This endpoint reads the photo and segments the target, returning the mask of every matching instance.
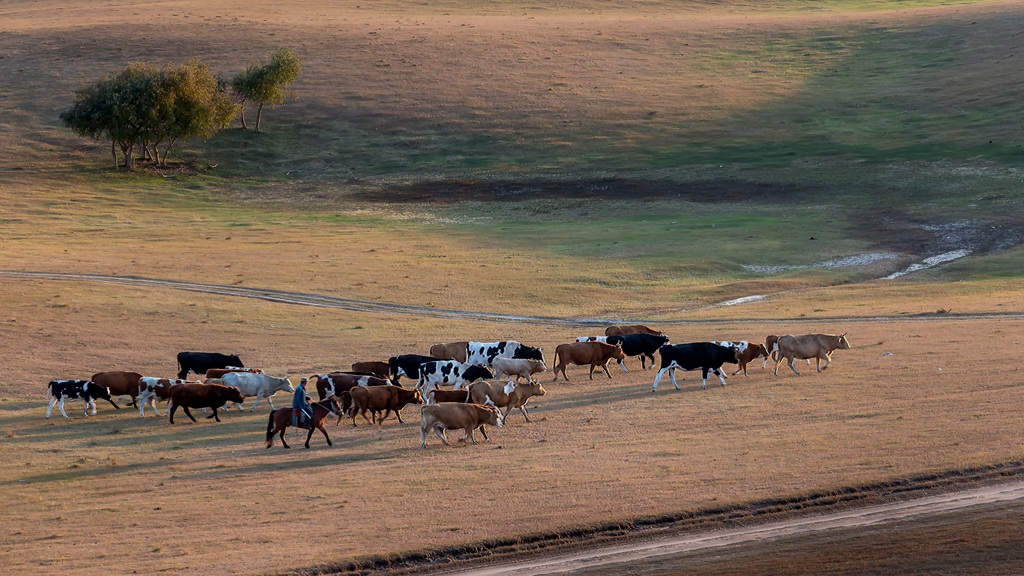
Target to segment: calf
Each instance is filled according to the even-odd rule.
[[[142,375],[136,372],[120,371],[107,371],[94,374],[91,378],[91,381],[96,384],[107,388],[111,397],[128,395],[132,398],[131,406],[136,406],[139,387],[139,381]]]
[[[112,401],[109,391],[106,387],[100,386],[91,381],[85,380],[53,380],[47,384],[47,393],[48,407],[45,418],[50,418],[55,403],[64,417],[69,418],[63,407],[64,401],[68,399],[83,399],[85,406],[85,416],[95,415],[97,410],[95,398],[105,399],[113,405],[115,409],[119,409],[118,405]]]
[[[489,404],[506,409],[502,419],[506,419],[512,409],[520,409],[526,421],[530,421],[525,405],[532,396],[544,396],[546,392],[541,383],[530,383],[522,384],[509,381],[507,383],[479,381],[470,386],[470,402],[474,404]]]
[[[226,368],[230,366],[241,367],[245,367],[237,354],[229,355],[218,353],[196,352],[181,352],[177,354],[177,360],[179,367],[178,379],[185,379],[190,371],[194,372],[198,375],[202,375],[212,368]]]
[[[515,377],[517,382],[521,377],[525,377],[529,382],[533,381],[532,375],[543,372],[547,370],[546,366],[540,361],[532,359],[522,359],[498,357],[491,363],[494,370],[494,378],[498,379]]]
[[[467,347],[469,343],[466,341],[459,341],[461,342],[443,343],[435,344],[430,347],[429,352],[430,356],[436,359],[445,360],[451,359],[463,362],[467,362]]]
[[[420,374],[416,389],[421,391],[424,398],[429,398],[430,391],[443,384],[451,384],[455,390],[478,380],[494,378],[492,372],[483,366],[472,365],[452,360],[436,360],[422,364],[419,370]]]
[[[477,443],[473,433],[476,429],[480,429],[484,436],[485,440],[489,441],[483,426],[490,425],[501,427],[504,419],[496,406],[471,404],[444,403],[424,405],[421,409],[421,446],[426,449],[425,439],[429,431],[433,430],[445,445],[449,445],[444,433],[450,429],[461,429],[466,432],[460,440],[464,443],[468,438],[473,444]]]
[[[557,363],[554,370],[554,377],[553,381],[557,381],[558,373],[560,369],[565,380],[569,381],[566,372],[566,367],[571,364],[579,366],[590,365],[590,377],[591,381],[595,370],[599,365],[610,379],[611,377],[606,364],[612,359],[623,360],[624,356],[621,346],[615,346],[610,344],[598,342],[577,342],[575,343],[561,344],[556,347],[555,355]]]
[[[436,360],[435,357],[411,354],[395,356],[388,359],[390,380],[397,385],[402,375],[413,379],[419,379],[420,374],[419,369],[422,364]]]
[[[642,333],[658,336],[664,336],[664,332],[642,325],[636,324],[638,325],[617,325],[609,326],[605,331],[605,335],[609,337],[611,336]]]
[[[816,358],[817,373],[829,367],[831,353],[837,349],[849,349],[850,345],[845,337],[846,333],[838,335],[821,334],[789,335],[779,337],[777,344],[778,350],[778,357],[773,373],[777,375],[778,368],[784,358],[795,374],[799,374],[795,367],[795,360]],[[826,364],[823,368],[820,364],[820,359],[826,359]]]
[[[142,377],[139,382],[138,405],[140,418],[144,418],[144,410],[146,405],[149,404],[156,415],[160,416],[156,406],[157,400],[164,401],[169,401],[172,386],[191,383],[194,384],[201,384],[198,382],[189,382],[185,380],[175,379],[165,379],[153,377]],[[167,416],[170,410],[169,403],[163,415]],[[206,383],[219,383],[219,381],[215,382],[210,381],[214,379],[207,379]]]
[[[737,363],[735,349],[708,342],[700,342],[677,345],[666,345],[659,349],[661,357],[661,368],[652,386],[652,392],[656,392],[657,386],[664,373],[668,371],[672,381],[677,390],[681,390],[674,377],[675,369],[680,369],[685,371],[702,369],[702,389],[706,389],[706,380],[709,372],[715,372],[724,387],[725,383],[721,367],[725,363]]]
[[[660,347],[669,343],[669,337],[661,335],[653,335],[645,333],[636,333],[634,334],[616,335],[607,337],[607,343],[613,345],[621,345],[624,356],[639,356],[641,359],[642,370],[646,370],[646,358],[650,358],[653,368],[654,362],[654,353],[660,349]],[[623,362],[619,359],[618,364],[627,372]]]
[[[410,403],[422,404],[422,398],[418,390],[409,390],[395,386],[369,387],[357,387],[351,388],[348,392],[351,398],[352,405],[349,411],[354,427],[357,414],[361,414],[371,425],[375,419],[379,426],[393,410],[401,424],[405,422],[401,419],[401,409]],[[372,412],[373,420],[367,417],[367,411]],[[377,416],[381,410],[385,412],[383,416]]]
[[[469,387],[458,390],[443,390],[435,388],[430,392],[429,399],[424,398],[425,403],[446,402],[468,403],[472,385]]]
[[[229,402],[240,403],[245,400],[238,388],[216,384],[187,383],[170,387],[170,406],[169,421],[173,424],[173,417],[179,406],[183,409],[185,413],[192,421],[196,422],[189,409],[194,408],[212,408],[213,412],[208,418],[215,418],[216,422],[220,422],[217,409],[223,407]]]
[[[713,343],[732,348],[736,351],[739,369],[731,374],[734,376],[742,372],[748,377],[747,367],[748,363],[758,358],[764,358],[764,363],[771,356],[763,343],[752,344],[747,341],[732,342],[728,341],[713,342]]]

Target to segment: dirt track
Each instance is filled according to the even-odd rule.
[[[587,326],[604,326],[635,321],[650,321],[655,319],[562,318],[546,316],[512,315],[486,312],[443,309],[344,298],[307,293],[269,289],[128,276],[8,270],[0,270],[0,278],[31,279],[107,283],[144,287],[181,290],[200,293],[258,299],[285,304],[390,314],[405,314],[439,318],[471,320],[517,322],[541,325],[582,327]],[[1024,318],[1024,313],[1005,313],[944,314],[940,316],[929,314],[924,315],[815,317],[816,321],[840,319],[849,322],[867,322],[890,321],[897,317],[902,321],[936,319],[971,319],[995,317],[1004,318]],[[713,323],[718,321],[697,319],[675,320],[656,319],[659,324],[666,325]],[[805,318],[766,318],[765,321],[793,322],[808,320]]]
[[[450,572],[459,576],[499,576],[555,574],[601,567],[607,569],[618,565],[665,556],[679,555],[697,551],[762,541],[776,538],[805,535],[814,532],[882,524],[911,518],[941,514],[981,505],[1024,499],[1024,480],[1016,482],[918,498],[908,501],[863,507],[815,516],[769,523],[756,526],[710,532],[701,534],[662,538],[644,542],[565,554],[529,562],[513,562],[470,570]]]

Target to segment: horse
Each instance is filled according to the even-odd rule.
[[[336,398],[332,396],[324,400],[312,403],[312,414],[309,431],[305,444],[305,448],[310,449],[310,440],[314,430],[319,429],[324,435],[329,446],[333,445],[323,425],[324,421],[329,414],[341,415],[341,408]],[[269,417],[266,438],[266,448],[270,449],[273,444],[273,437],[278,431],[284,448],[291,449],[285,440],[285,432],[287,427],[292,425],[292,408],[284,408],[271,411]]]

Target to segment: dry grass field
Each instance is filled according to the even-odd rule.
[[[230,413],[222,421],[176,422],[101,405],[93,418],[72,403],[68,418],[45,419],[45,382],[119,368],[172,376],[178,350],[237,352],[250,365],[292,378],[425,349],[439,341],[516,339],[546,349],[599,328],[538,322],[490,322],[336,310],[172,290],[97,283],[0,277],[0,502],[4,572],[15,574],[276,573],[343,565],[352,559],[394,555],[827,491],[1020,460],[1024,423],[1024,383],[1012,351],[1024,341],[1019,156],[1021,6],[1016,2],[591,2],[447,2],[429,6],[393,0],[301,3],[168,1],[137,5],[42,0],[5,2],[0,11],[0,270],[111,274],[285,290],[434,308],[570,318],[638,319],[663,327],[675,343],[713,339],[762,339],[767,333],[848,332],[851,344],[825,373],[762,370],[702,389],[691,372],[680,393],[629,359],[630,372],[589,380],[579,367],[532,402],[532,423],[515,414],[488,444],[420,448],[416,408],[380,426],[329,426],[333,447],[314,434],[311,450],[263,447],[267,411]],[[293,45],[305,64],[294,100],[266,113],[264,136],[235,130],[182,148],[180,174],[111,172],[107,145],[73,138],[56,119],[77,88],[132,61],[177,62],[195,56],[228,75],[280,47]],[[721,566],[723,573],[819,573],[862,554],[869,544],[816,564],[809,552],[827,545],[815,540],[775,564]],[[960,243],[975,250],[970,258],[896,281],[874,280]],[[990,534],[1020,532],[1020,521],[984,511],[969,524]],[[833,269],[815,264],[872,251],[897,255],[874,265]],[[906,526],[907,549],[930,555],[918,526]],[[791,265],[787,272],[762,274],[750,266]],[[754,294],[766,298],[731,307],[719,303]],[[949,224],[972,222],[963,237]]]

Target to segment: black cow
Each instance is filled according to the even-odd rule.
[[[66,399],[82,399],[85,404],[85,412],[86,416],[97,414],[95,399],[104,399],[111,403],[116,409],[120,409],[118,405],[112,401],[109,391],[106,387],[101,386],[87,380],[53,380],[47,385],[49,405],[46,414],[46,418],[50,417],[54,404],[56,404],[65,418],[69,418],[62,405]]]
[[[243,368],[244,365],[237,354],[233,355],[227,355],[219,353],[195,352],[181,352],[177,354],[177,360],[179,367],[178,379],[185,379],[190,371],[194,372],[199,375],[205,375],[208,369],[234,367]]]
[[[640,356],[642,369],[646,371],[646,358],[650,358],[653,368],[654,362],[654,353],[663,346],[669,343],[669,337],[642,333],[631,334],[611,336],[607,337],[607,343],[613,345],[619,344],[622,348],[623,352],[626,356]],[[618,363],[623,370],[628,372],[620,359]]]
[[[536,348],[525,345],[513,340],[508,341],[488,342],[467,342],[467,363],[490,366],[495,357],[502,357],[524,359],[534,359],[546,364],[543,354],[542,348]]]
[[[421,364],[419,371],[419,378],[416,389],[420,391],[424,400],[429,402],[430,392],[436,387],[442,384],[452,384],[454,389],[459,389],[463,384],[467,385],[481,379],[493,379],[493,373],[485,367],[464,363],[454,360],[434,360]]]
[[[391,357],[388,361],[389,367],[389,372],[392,382],[397,385],[401,376],[405,376],[409,378],[418,379],[420,375],[419,368],[421,364],[437,360],[434,357],[414,354],[409,354]]]
[[[664,372],[669,371],[671,379],[677,390],[681,389],[675,380],[674,373],[677,368],[685,371],[702,369],[702,389],[706,389],[706,381],[709,372],[714,372],[725,386],[724,375],[720,369],[723,364],[727,362],[737,364],[737,353],[734,349],[709,342],[699,342],[686,344],[662,346],[659,350],[661,357],[661,368],[652,386],[652,392],[656,391],[657,386]]]

